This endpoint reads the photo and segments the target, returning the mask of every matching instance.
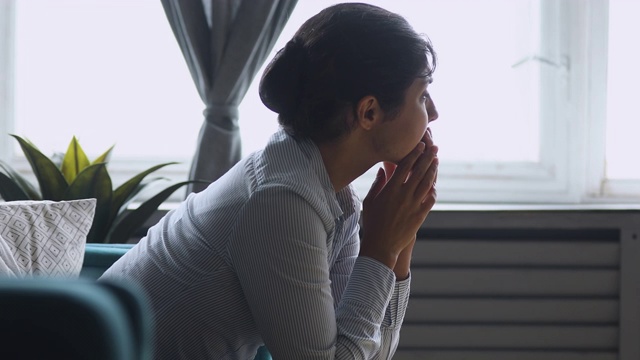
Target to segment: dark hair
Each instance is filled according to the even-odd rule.
[[[262,102],[270,109],[278,114],[279,123],[291,136],[312,139],[320,142],[332,140],[351,130],[353,125],[347,121],[349,114],[355,112],[355,106],[363,97],[371,95],[376,97],[388,119],[396,116],[403,102],[406,91],[418,76],[430,76],[435,67],[436,55],[427,37],[418,35],[403,17],[373,5],[357,3],[346,3],[328,7],[305,22],[290,41],[276,55],[268,65],[261,79],[259,91]]]

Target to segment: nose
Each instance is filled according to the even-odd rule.
[[[439,115],[434,102],[432,98],[429,98],[426,107],[428,117],[428,121],[431,122],[437,120]]]

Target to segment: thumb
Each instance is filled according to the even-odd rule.
[[[386,184],[386,179],[385,172],[383,168],[379,168],[374,181],[371,188],[366,196],[364,200],[366,202],[371,199],[375,198],[377,195],[382,189]]]

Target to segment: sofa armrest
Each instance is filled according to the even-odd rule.
[[[131,244],[113,244],[89,243],[85,245],[85,251],[83,265],[80,273],[80,277],[94,279],[98,278],[116,261],[135,245]]]

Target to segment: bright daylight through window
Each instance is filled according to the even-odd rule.
[[[640,131],[640,114],[636,109],[637,100],[635,95],[640,92],[637,87],[640,82],[640,51],[630,43],[632,35],[640,33],[640,25],[637,20],[640,13],[640,1],[611,1],[609,11],[610,15],[608,39],[607,103],[606,174],[609,181],[608,185],[625,192],[636,193],[640,192],[640,186],[636,183],[640,176],[640,162],[634,150],[638,143],[638,135]]]
[[[631,110],[632,85],[640,83],[637,64],[640,60],[631,35],[639,33],[640,5],[634,0],[567,2],[548,0],[422,0],[368,1],[404,15],[417,31],[428,35],[438,55],[438,64],[430,90],[441,117],[431,126],[440,151],[439,202],[576,203],[608,200],[622,187],[615,179],[625,179],[624,197],[615,198],[616,202],[640,199],[640,168],[632,153],[640,116]],[[32,0],[26,1],[0,0],[4,4],[11,4],[14,28],[0,32],[0,65],[13,71],[12,104],[0,110],[4,130],[29,138],[45,152],[63,151],[74,134],[91,158],[115,143],[111,171],[123,173],[122,178],[160,161],[178,161],[182,163],[163,173],[170,178],[185,179],[202,120],[202,104],[159,0]],[[277,128],[276,116],[262,105],[256,92],[261,70],[240,107],[240,123],[244,155],[262,147]],[[336,0],[300,0],[269,58],[288,41],[302,22]],[[375,168],[356,181],[356,189],[364,196],[370,185]],[[12,143],[14,154],[0,154],[20,163],[20,151],[9,136],[3,135],[0,144]]]

